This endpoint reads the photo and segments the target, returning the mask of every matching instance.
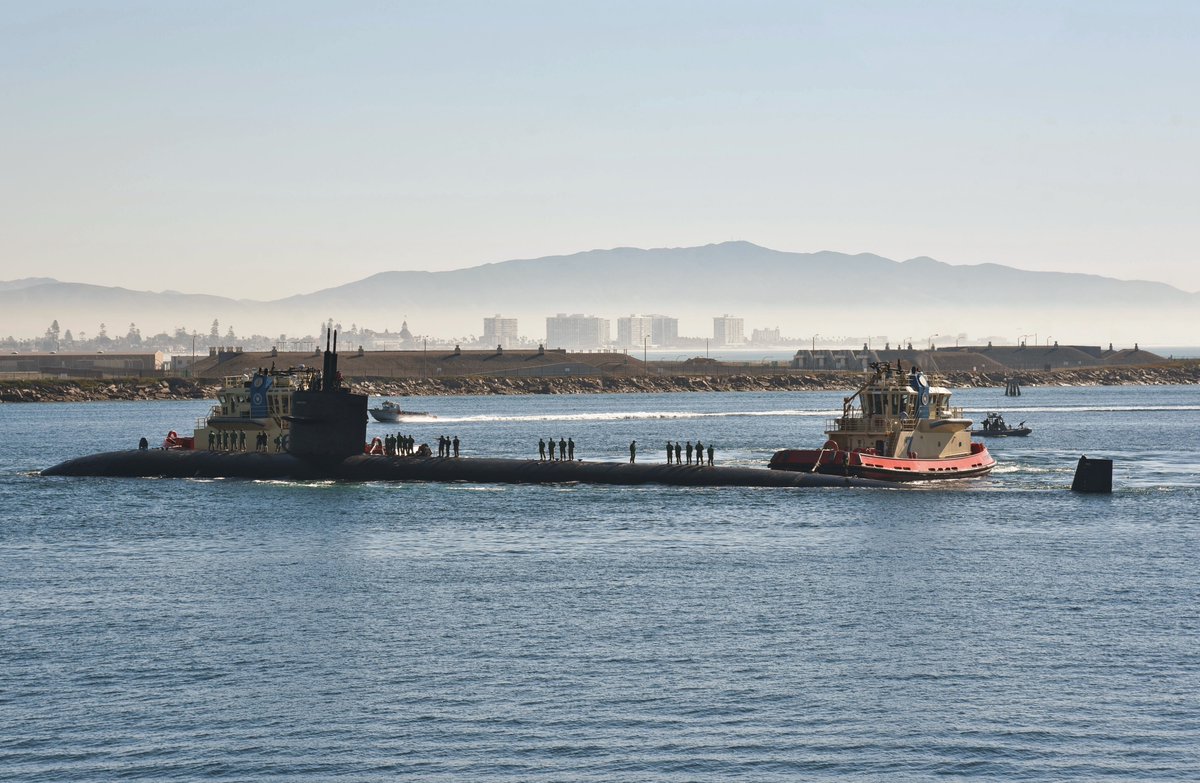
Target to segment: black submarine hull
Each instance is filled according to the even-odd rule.
[[[649,463],[597,462],[553,462],[513,459],[356,455],[340,460],[307,460],[288,453],[228,452],[154,449],[108,452],[71,459],[41,472],[43,476],[136,477],[149,478],[234,478],[267,480],[415,481],[532,484],[555,483],[588,483],[618,485],[652,484],[705,487],[733,486],[756,487],[894,487],[893,483],[859,478],[768,470],[759,468],[684,466]]]

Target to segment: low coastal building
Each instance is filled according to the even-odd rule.
[[[0,377],[13,378],[29,377],[90,378],[141,377],[160,375],[163,368],[164,356],[163,352],[121,353],[107,353],[102,351],[89,353],[70,353],[62,352],[28,353],[14,352],[0,356]]]

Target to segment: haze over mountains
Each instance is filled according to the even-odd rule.
[[[745,242],[728,242],[700,247],[660,249],[617,248],[535,259],[508,261],[444,272],[398,271],[278,300],[268,291],[228,291],[232,297],[139,291],[34,278],[0,283],[0,333],[21,337],[39,336],[55,318],[63,328],[94,334],[102,321],[118,332],[134,321],[145,335],[181,326],[206,334],[213,319],[241,334],[313,334],[328,317],[347,325],[397,331],[406,318],[413,333],[449,337],[479,334],[483,317],[498,313],[520,319],[520,334],[535,338],[544,335],[546,315],[583,312],[613,319],[626,314],[659,313],[680,318],[680,335],[711,335],[713,316],[727,313],[745,318],[746,330],[776,326],[789,336],[889,335],[890,339],[923,341],[930,335],[1002,335],[1014,340],[1025,334],[1067,342],[1167,344],[1196,342],[1200,331],[1200,293],[1185,292],[1162,283],[1119,280],[1090,275],[1025,271],[996,264],[953,265],[922,257],[900,262],[869,254],[780,252]]]

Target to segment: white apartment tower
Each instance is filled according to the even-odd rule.
[[[641,347],[646,344],[652,342],[652,336],[653,318],[646,316],[636,316],[632,315],[628,317],[621,317],[617,319],[617,346],[623,348]]]
[[[578,314],[569,315],[561,313],[546,319],[546,348],[563,348],[569,350],[595,350],[610,344],[610,323],[608,319]]]
[[[484,317],[483,322],[483,332],[482,341],[485,347],[499,346],[505,349],[515,347],[519,342],[517,318],[505,318],[497,314],[493,317]]]
[[[744,344],[744,319],[727,315],[713,318],[713,343],[718,346],[739,346]]]
[[[673,346],[678,340],[678,319],[657,314],[649,315],[622,317],[617,320],[617,346],[625,348],[640,347],[647,344],[651,346]]]

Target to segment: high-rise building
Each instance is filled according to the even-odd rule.
[[[621,317],[617,319],[617,346],[624,348],[641,347],[647,343],[651,342],[653,319],[647,316],[636,316],[632,315],[628,317]]]
[[[669,346],[677,343],[678,333],[678,319],[660,315],[646,315],[638,316],[632,315],[617,319],[617,346],[625,348],[640,347],[646,344],[653,346]]]
[[[569,315],[561,313],[546,319],[546,348],[564,348],[568,350],[592,350],[607,346],[610,342],[610,321],[606,319],[578,314]]]
[[[485,347],[499,346],[506,349],[516,346],[519,341],[517,318],[505,318],[497,314],[493,317],[484,317],[483,322],[483,332],[482,341]]]
[[[666,347],[675,345],[678,340],[678,319],[662,315],[649,315],[652,322],[650,344]]]
[[[716,346],[739,346],[744,344],[744,319],[727,315],[719,317],[714,317],[713,340]]]

